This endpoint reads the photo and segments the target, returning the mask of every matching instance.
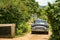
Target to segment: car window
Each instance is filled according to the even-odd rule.
[[[35,23],[45,23],[45,21],[41,20],[35,20]]]
[[[43,24],[46,24],[47,26],[47,22],[43,20],[36,20],[35,19],[34,24],[41,24],[39,23]]]
[[[35,23],[40,23],[42,21],[38,20],[35,20]]]

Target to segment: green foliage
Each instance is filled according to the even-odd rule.
[[[16,34],[21,34],[26,32],[30,30],[30,27],[28,27],[29,25],[25,23],[28,22],[30,19],[32,14],[37,13],[35,14],[40,14],[40,10],[37,2],[34,1],[36,0],[0,0],[0,24],[6,24],[15,23],[16,25]],[[37,10],[36,11],[36,9],[37,9]]]
[[[48,18],[48,20],[52,27],[52,35],[50,40],[60,40],[60,4],[59,6],[60,2],[58,1],[54,4],[52,4],[48,3],[49,7],[48,5],[47,9],[45,9],[46,14]]]
[[[40,18],[44,20],[48,20],[48,19],[46,15],[45,8],[41,9],[41,10],[40,14],[41,12]]]
[[[24,23],[23,22],[20,26],[19,28],[18,26],[17,32],[18,30],[17,34],[22,34],[26,32],[30,32],[31,28],[29,25],[30,24]]]

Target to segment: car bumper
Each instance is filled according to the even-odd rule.
[[[43,32],[48,32],[50,30],[32,30],[32,31]]]

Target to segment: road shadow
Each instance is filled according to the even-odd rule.
[[[30,33],[33,34],[39,34],[48,35],[50,33],[48,32],[37,32],[34,31]]]

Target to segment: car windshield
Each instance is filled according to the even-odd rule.
[[[37,24],[47,24],[47,22],[43,20],[35,20],[34,23]]]
[[[36,20],[35,23],[44,23],[44,21],[38,20]]]

